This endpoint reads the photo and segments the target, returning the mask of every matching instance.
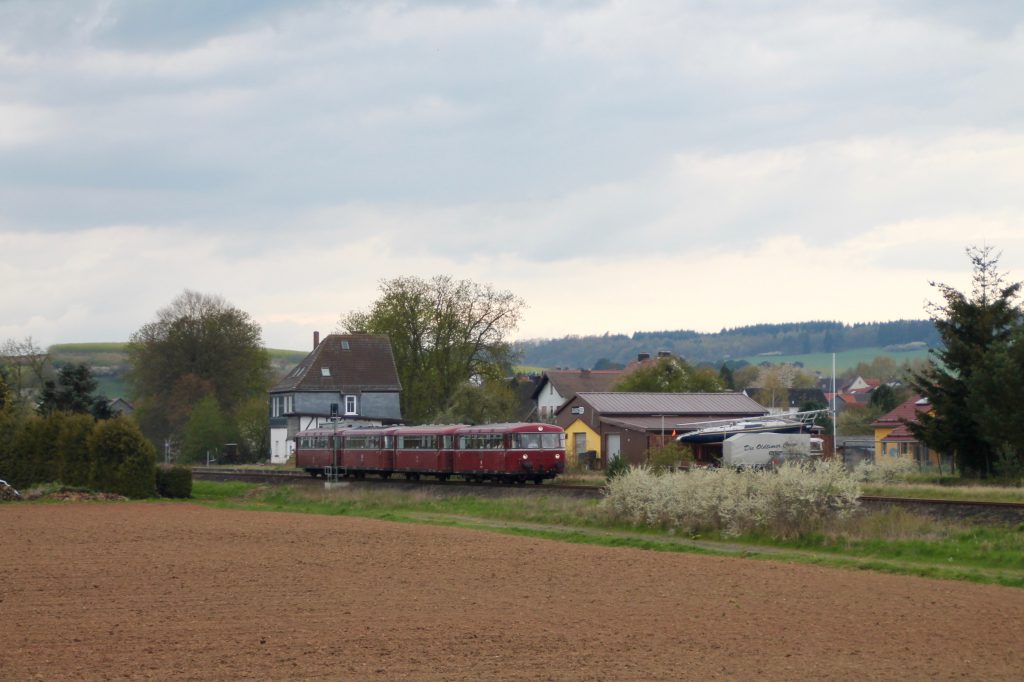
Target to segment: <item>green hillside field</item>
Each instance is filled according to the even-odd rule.
[[[128,368],[127,342],[104,342],[102,343],[74,343],[53,345],[48,350],[52,364],[55,368],[68,364],[86,364],[91,368],[98,384],[97,393],[112,399],[127,396],[127,387],[125,378]],[[270,358],[272,372],[275,379],[281,378],[308,354],[304,351],[298,351],[278,349],[267,349]]]
[[[927,349],[922,349],[903,351],[888,350],[882,347],[867,347],[839,352],[835,353],[836,371],[838,375],[849,369],[854,368],[861,363],[869,363],[877,357],[890,357],[898,364],[915,360],[925,360],[929,358],[929,353]],[[833,353],[816,353],[801,355],[759,355],[740,358],[751,364],[759,364],[766,362],[773,364],[792,364],[801,363],[806,370],[819,372],[824,376],[831,376]]]

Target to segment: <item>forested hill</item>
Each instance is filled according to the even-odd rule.
[[[593,368],[602,360],[625,365],[635,359],[639,353],[649,353],[653,356],[659,351],[670,351],[692,363],[720,363],[727,360],[767,354],[791,355],[838,352],[867,347],[883,347],[895,350],[926,346],[937,347],[939,338],[931,320],[899,320],[882,323],[861,323],[850,325],[832,321],[818,321],[778,324],[762,324],[722,330],[716,333],[700,333],[690,330],[638,332],[631,335],[569,336],[563,338],[521,341],[516,344],[522,355],[521,362],[526,365],[544,367]]]

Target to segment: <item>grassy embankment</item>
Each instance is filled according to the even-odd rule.
[[[217,507],[363,517],[399,522],[441,525],[588,544],[817,564],[827,566],[1024,587],[1024,527],[976,526],[961,522],[934,520],[899,510],[863,513],[833,523],[812,535],[790,540],[779,540],[768,537],[725,537],[714,534],[684,536],[669,529],[638,528],[612,520],[600,501],[551,496],[494,498],[465,495],[439,496],[430,492],[363,491],[347,488],[329,490],[203,482],[198,480],[193,488],[196,501]]]

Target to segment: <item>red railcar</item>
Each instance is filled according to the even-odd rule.
[[[341,451],[340,442],[343,431],[325,428],[319,428],[299,432],[295,438],[295,453],[296,467],[305,470],[315,476],[320,475],[329,468],[338,466]]]
[[[394,470],[394,448],[396,427],[388,428],[355,428],[343,430],[339,463],[341,471],[353,472],[360,476],[370,473],[380,474],[387,479]]]
[[[433,475],[445,481],[452,473],[452,463],[455,440],[459,426],[423,426],[419,427],[404,427],[397,430],[394,457],[394,472],[405,474],[407,478],[417,479],[422,475]]]
[[[518,482],[532,480],[538,483],[564,472],[565,458],[564,432],[561,427],[549,424],[529,423],[512,423],[462,427],[457,432],[452,472],[469,480],[510,480]]]
[[[335,429],[320,428],[301,432],[296,436],[296,466],[315,476],[324,476],[334,471],[343,476],[362,477],[369,473],[387,477],[398,472],[413,480],[427,474],[444,480],[454,475],[470,480],[491,480],[513,482],[532,480],[538,483],[564,472],[565,460],[564,433],[560,427],[548,424],[513,423],[468,426],[370,427]]]

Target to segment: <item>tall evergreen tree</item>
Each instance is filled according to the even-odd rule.
[[[47,415],[57,412],[64,412],[90,414],[98,419],[106,419],[112,416],[107,399],[101,395],[94,395],[98,385],[89,367],[84,364],[69,364],[60,368],[56,382],[51,380],[45,381],[38,407],[40,412]]]
[[[943,343],[940,349],[931,351],[935,359],[921,371],[912,375],[911,386],[931,403],[933,412],[919,415],[918,423],[909,425],[914,434],[932,449],[952,454],[964,474],[986,477],[992,473],[997,452],[986,432],[982,428],[972,407],[970,388],[977,372],[984,366],[987,355],[1008,348],[1014,329],[1021,324],[1022,311],[1016,300],[1022,286],[1020,282],[1006,284],[1004,275],[998,270],[998,254],[990,247],[971,247],[966,250],[974,270],[972,291],[969,296],[946,284],[932,282],[942,295],[943,304],[932,304],[929,312]]]

